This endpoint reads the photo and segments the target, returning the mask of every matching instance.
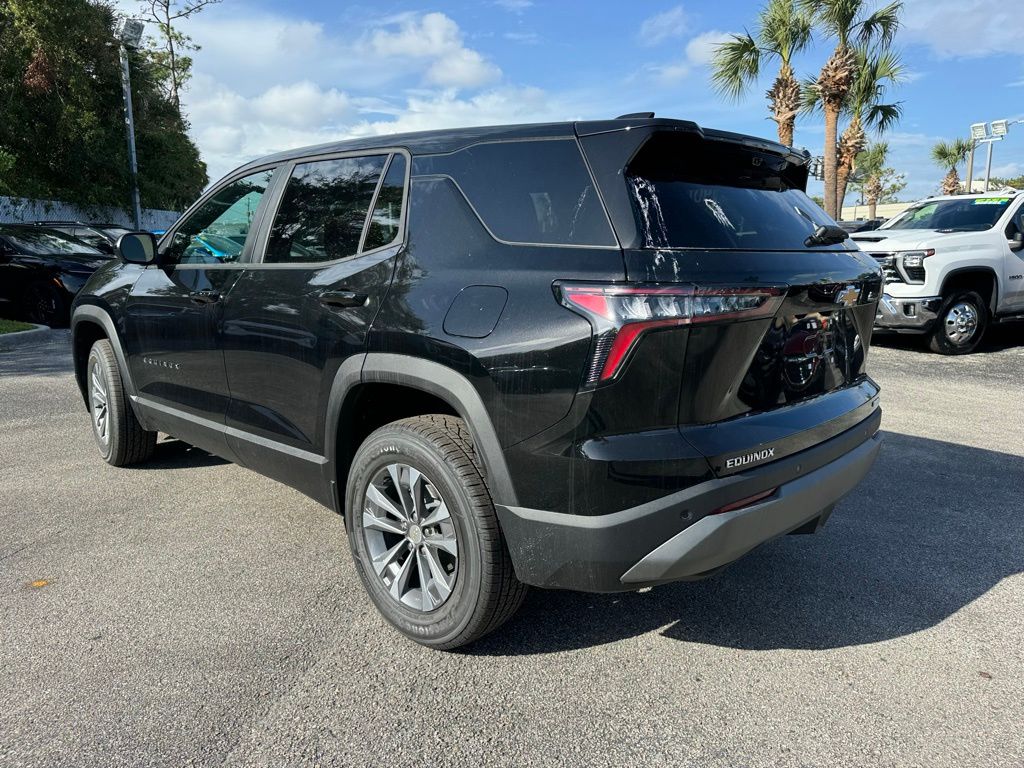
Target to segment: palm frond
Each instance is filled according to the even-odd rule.
[[[816,79],[812,77],[807,77],[802,80],[800,84],[801,90],[801,100],[800,113],[806,115],[812,114],[822,108],[820,92],[818,88]]]
[[[949,142],[939,141],[932,147],[931,154],[933,161],[941,167],[952,172],[964,160],[971,149],[972,144],[970,139],[957,138]]]
[[[884,47],[889,47],[900,25],[900,16],[903,6],[902,0],[894,0],[890,4],[876,10],[860,22],[857,37],[861,45],[866,45],[872,43],[877,43]]]
[[[784,64],[791,64],[794,56],[808,46],[811,40],[812,26],[811,17],[800,9],[794,0],[770,0],[760,13],[757,34],[761,47],[777,54]]]
[[[866,113],[864,121],[866,126],[880,133],[887,131],[898,123],[902,116],[903,110],[901,101],[893,104],[875,104],[870,107]]]
[[[730,39],[718,45],[713,56],[712,67],[712,82],[717,91],[733,99],[738,99],[749,85],[756,80],[760,72],[762,53],[755,40],[748,32],[742,35],[732,35]]]

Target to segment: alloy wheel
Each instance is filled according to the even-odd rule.
[[[458,573],[459,552],[455,526],[447,505],[434,485],[422,472],[406,464],[394,463],[386,466],[376,474],[366,489],[361,521],[362,533],[374,572],[393,599],[411,609],[426,613],[437,609],[447,601],[453,591]]]
[[[109,421],[108,396],[105,379],[98,363],[94,361],[89,370],[90,388],[90,397],[92,408],[93,427],[98,438],[105,446],[109,440]]]

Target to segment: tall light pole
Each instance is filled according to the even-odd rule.
[[[973,192],[973,176],[974,154],[977,144],[985,139],[987,135],[987,127],[985,123],[975,123],[970,126],[970,137],[971,145],[968,157],[966,193],[969,194]]]
[[[136,19],[126,18],[120,22],[118,32],[125,114],[134,223],[134,229],[141,230],[141,207],[138,183],[138,173],[129,64],[128,49],[137,49],[140,44],[144,27],[144,23]]]
[[[983,191],[988,192],[990,182],[993,147],[994,142],[1000,141],[1008,135],[1009,127],[1015,124],[1024,123],[1024,119],[1012,120],[1002,119],[995,120],[990,123],[974,123],[970,127],[972,146],[968,161],[968,192],[971,191],[974,149],[977,144],[984,143],[988,145],[984,186]]]

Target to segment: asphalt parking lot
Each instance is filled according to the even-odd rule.
[[[534,591],[514,621],[463,653],[424,650],[389,630],[359,588],[339,517],[294,491],[169,439],[160,444],[156,462],[136,469],[113,469],[99,460],[70,368],[66,332],[45,343],[0,354],[0,766],[391,765],[1023,766],[1024,747],[1024,327],[1003,328],[979,355],[952,359],[924,353],[904,342],[875,344],[870,369],[884,388],[884,452],[870,476],[839,508],[821,534],[773,541],[714,579],[614,597]]]

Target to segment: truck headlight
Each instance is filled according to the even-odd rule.
[[[904,266],[908,268],[918,268],[923,266],[924,259],[934,254],[934,249],[929,249],[924,251],[914,251],[904,253],[903,258]]]

